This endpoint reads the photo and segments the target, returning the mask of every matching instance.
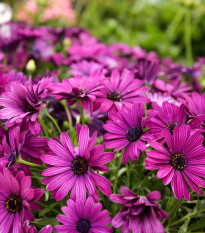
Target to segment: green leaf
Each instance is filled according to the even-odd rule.
[[[190,220],[189,216],[186,221],[184,223],[180,228],[178,232],[179,233],[187,233],[188,226],[190,221]]]

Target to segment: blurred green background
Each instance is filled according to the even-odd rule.
[[[181,62],[186,65],[190,65],[196,57],[205,56],[205,0],[71,0],[72,7],[75,12],[75,20],[71,22],[67,20],[57,19],[44,22],[40,22],[38,17],[35,16],[34,25],[51,25],[58,27],[69,25],[74,25],[89,29],[93,35],[99,38],[99,40],[108,44],[115,42],[125,43],[131,46],[140,46],[148,51],[154,50],[158,52],[161,57],[171,56],[173,60]],[[15,13],[19,11],[22,2],[24,3],[27,1],[9,1],[5,1],[11,5]],[[36,0],[39,6],[38,14],[51,0]],[[15,19],[19,18],[15,14]],[[60,0],[54,0],[58,2]]]

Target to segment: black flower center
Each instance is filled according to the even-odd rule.
[[[28,104],[26,107],[26,112],[30,112],[33,113],[37,112],[37,111],[32,105]]]
[[[175,126],[176,128],[177,123],[172,123],[174,124],[169,124],[167,127],[171,133],[173,133]]]
[[[77,230],[81,233],[88,233],[90,228],[90,224],[89,220],[85,219],[80,219],[78,223],[77,224]]]
[[[137,127],[134,127],[130,128],[127,132],[127,138],[131,141],[135,141],[139,139],[143,132],[141,129],[142,128]]]
[[[12,151],[8,158],[9,165],[13,165],[15,163],[16,159],[16,155],[14,151]]]
[[[86,173],[88,169],[88,166],[87,161],[80,157],[77,157],[77,158],[73,160],[72,166],[72,170],[73,170],[75,174],[82,175]]]
[[[114,101],[118,101],[118,102],[122,101],[122,97],[120,92],[118,91],[112,91],[108,93],[107,96],[108,99]]]
[[[79,95],[85,94],[84,93],[85,90],[84,89],[80,89],[79,91]]]
[[[182,170],[187,166],[186,164],[186,160],[184,156],[182,154],[178,153],[179,154],[173,154],[171,158],[171,163],[172,167],[176,169],[177,170]]]
[[[20,197],[15,195],[16,194],[11,194],[13,195],[9,196],[6,202],[6,208],[9,212],[13,213],[20,212],[22,208],[22,201]]]

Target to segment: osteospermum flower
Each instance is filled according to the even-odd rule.
[[[42,208],[33,201],[39,201],[40,197],[43,195],[43,191],[41,189],[37,189],[31,186],[31,176],[25,176],[23,172],[18,172],[15,177],[7,168],[2,168],[0,174],[0,197],[1,201],[0,210],[0,216],[1,220],[0,225],[1,232],[8,233],[12,232],[21,233],[23,232],[23,227],[22,222],[26,219],[33,222],[34,218],[30,210],[32,209],[39,210]]]
[[[198,186],[205,187],[205,181],[201,178],[205,178],[205,164],[204,160],[205,152],[205,148],[202,144],[204,139],[202,135],[200,129],[191,135],[191,128],[186,125],[182,125],[181,127],[177,126],[175,128],[172,135],[168,129],[165,130],[164,135],[167,148],[160,144],[156,142],[150,142],[150,146],[158,151],[147,151],[148,156],[145,161],[146,165],[146,169],[150,170],[155,169],[159,169],[157,176],[159,178],[163,178],[163,184],[166,185],[171,182],[172,189],[177,199],[180,199],[184,196],[186,200],[190,200],[190,196],[189,191],[187,184],[196,192],[200,194],[201,192]]]
[[[161,108],[157,103],[152,103],[153,110],[148,110],[148,115],[153,115],[155,116],[149,118],[151,119],[147,121],[145,125],[149,128],[149,132],[154,135],[155,139],[156,140],[165,138],[164,137],[164,131],[165,129],[169,129],[172,134],[174,129],[177,125],[181,126],[183,124],[187,124],[193,129],[200,129],[200,125],[202,124],[205,119],[205,115],[198,116],[193,119],[190,122],[187,113],[186,115],[185,106],[183,105],[177,106],[173,104],[166,101],[164,101]]]
[[[92,114],[93,104],[94,100],[95,102],[96,96],[96,92],[100,90],[103,87],[100,83],[101,79],[104,77],[102,73],[103,72],[97,72],[92,74],[88,76],[77,77],[63,80],[62,83],[54,83],[54,84],[50,86],[51,95],[56,96],[54,97],[58,100],[63,99],[67,99],[73,102],[75,102],[75,98],[78,98],[81,102],[84,109],[88,109],[89,106]]]
[[[97,133],[95,132],[90,139],[89,136],[89,129],[87,125],[82,126],[77,124],[78,143],[78,147],[74,147],[69,136],[64,132],[60,134],[60,138],[61,142],[54,140],[49,140],[48,145],[52,151],[50,153],[41,156],[42,161],[52,166],[42,172],[42,175],[47,177],[42,180],[42,184],[48,184],[46,188],[49,191],[54,191],[52,197],[58,201],[64,198],[69,192],[72,188],[72,190],[70,198],[74,200],[79,198],[85,201],[86,195],[86,189],[89,196],[93,196],[96,202],[99,198],[95,185],[108,197],[111,193],[110,188],[111,184],[106,178],[99,174],[93,171],[95,170],[104,172],[108,171],[108,167],[103,164],[110,162],[114,157],[114,153],[110,152],[104,152],[104,148],[103,145],[98,145],[94,147],[97,141]]]
[[[40,125],[38,121],[38,117],[40,109],[45,108],[41,101],[40,97],[45,97],[45,92],[46,86],[48,86],[52,79],[50,78],[44,78],[35,86],[32,85],[32,81],[26,86],[19,82],[12,82],[9,90],[5,92],[1,95],[0,101],[0,105],[4,108],[0,110],[0,119],[6,120],[6,127],[11,127],[20,124],[24,119],[27,124],[32,134],[36,135],[40,133],[41,129]]]
[[[102,113],[108,112],[109,116],[112,112],[116,112],[122,109],[123,106],[131,107],[133,103],[137,102],[138,103],[147,103],[151,101],[146,97],[142,95],[149,90],[149,87],[139,87],[145,82],[142,80],[134,79],[134,73],[131,71],[126,70],[120,75],[119,71],[117,69],[113,71],[110,79],[106,79],[103,81],[104,87],[97,94],[96,105],[95,103],[94,109],[98,109],[99,108]]]
[[[76,202],[70,199],[67,202],[67,206],[63,206],[62,211],[67,215],[61,215],[61,214],[57,216],[58,221],[62,223],[63,225],[56,226],[54,229],[56,233],[68,233],[72,232],[79,233],[106,233],[113,232],[113,228],[107,226],[111,221],[111,217],[108,217],[109,212],[106,210],[101,211],[102,209],[102,204],[98,203],[94,205],[94,201],[92,197],[89,197],[84,206],[84,201],[80,200],[82,199],[77,199]]]
[[[152,135],[144,131],[144,126],[147,118],[143,118],[144,113],[145,109],[142,104],[135,103],[132,107],[132,109],[125,108],[117,113],[113,113],[110,116],[110,120],[107,121],[103,128],[109,132],[104,135],[104,145],[108,148],[115,148],[114,152],[115,151],[122,150],[124,147],[125,149],[122,160],[125,165],[128,162],[129,158],[134,162],[136,161],[141,151],[146,151],[146,145],[145,141],[153,139]]]
[[[32,225],[30,225],[28,220],[26,220],[25,222],[24,220],[23,227],[23,232],[21,233],[37,233],[36,227]],[[46,226],[42,228],[39,232],[40,233],[52,233],[53,229],[54,228],[50,225],[46,225]]]
[[[122,195],[118,194],[113,194],[110,196],[110,200],[119,204],[125,205],[116,216],[112,219],[112,225],[114,228],[118,228],[122,226],[122,232],[125,233],[133,232],[134,233],[155,233],[153,232],[163,233],[164,231],[163,224],[162,226],[161,220],[164,218],[168,219],[169,217],[167,213],[159,207],[157,202],[161,197],[160,192],[156,191],[151,192],[145,196],[139,196],[127,188],[122,185],[121,190]]]

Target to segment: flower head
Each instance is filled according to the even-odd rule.
[[[23,232],[21,233],[37,233],[36,227],[32,225],[30,225],[28,220],[26,220],[25,222],[24,220],[23,227]],[[46,226],[42,228],[39,232],[40,233],[52,233],[53,229],[54,228],[50,225],[46,225]]]
[[[150,89],[148,88],[150,87],[139,87],[145,82],[141,80],[134,79],[134,75],[133,72],[126,70],[120,75],[119,71],[115,69],[112,73],[112,74],[110,79],[105,79],[103,82],[104,85],[102,89],[97,94],[96,105],[95,103],[94,109],[96,109],[100,108],[101,112],[104,113],[108,111],[110,111],[107,113],[111,114],[112,112],[116,112],[122,109],[123,106],[131,107],[134,102],[143,103],[148,103],[149,99],[146,97],[141,94],[143,94]]]
[[[160,192],[156,191],[151,192],[145,196],[139,196],[127,188],[122,186],[121,191],[122,195],[118,194],[113,194],[110,196],[110,200],[117,203],[124,205],[124,206],[117,215],[113,218],[112,223],[113,227],[117,228],[123,226],[122,231],[123,233],[127,233],[131,232],[135,233],[142,232],[156,232],[163,233],[164,229],[161,220],[164,218],[169,218],[168,214],[160,208],[156,201],[158,201],[161,197]]]
[[[31,80],[29,84],[26,86],[19,82],[12,82],[9,90],[2,94],[0,100],[0,104],[4,107],[0,111],[0,119],[6,120],[6,127],[11,127],[20,124],[24,119],[27,124],[29,128],[34,135],[41,133],[41,128],[38,119],[39,112],[44,106],[42,103],[41,98],[45,97],[46,88],[51,81],[51,78],[44,78],[35,86],[33,86]]]
[[[0,227],[1,231],[6,233],[13,232],[23,232],[23,227],[21,223],[26,219],[33,222],[34,218],[30,211],[31,209],[40,210],[40,206],[33,202],[38,201],[43,194],[43,190],[31,187],[31,177],[25,175],[22,171],[17,173],[16,177],[6,168],[1,168],[0,177],[0,197],[1,201],[0,212],[0,216],[2,220],[0,223]]]
[[[97,136],[96,132],[89,139],[89,128],[85,125],[81,127],[81,125],[77,125],[78,143],[78,147],[74,147],[69,136],[64,132],[60,134],[60,138],[61,142],[56,140],[49,140],[48,145],[52,151],[47,154],[41,156],[42,161],[43,161],[51,166],[42,172],[42,175],[47,177],[42,180],[42,184],[47,184],[47,191],[54,191],[52,197],[58,201],[64,198],[69,192],[72,188],[71,196],[70,197],[74,200],[79,198],[84,201],[86,197],[86,189],[89,196],[93,196],[96,202],[99,198],[95,185],[106,195],[109,196],[111,192],[110,188],[111,184],[105,177],[93,171],[95,170],[104,172],[108,171],[108,167],[103,164],[110,162],[114,157],[114,153],[110,152],[104,152],[104,148],[103,145],[98,145],[94,147],[97,141]]]
[[[54,229],[57,233],[71,232],[82,233],[100,232],[107,233],[113,232],[113,228],[107,226],[111,221],[111,217],[108,217],[109,212],[106,210],[101,211],[102,209],[102,204],[98,203],[94,205],[94,201],[92,197],[89,197],[85,203],[80,199],[77,199],[76,202],[70,199],[67,202],[67,206],[62,207],[62,211],[67,215],[61,215],[61,214],[57,216],[58,221],[62,223],[63,225],[56,226]]]
[[[152,135],[151,135],[144,131],[144,126],[147,118],[143,118],[144,113],[145,109],[142,104],[135,103],[132,107],[132,109],[125,108],[117,113],[112,113],[110,118],[103,127],[109,132],[104,135],[104,145],[108,148],[115,148],[115,152],[125,148],[123,156],[123,163],[126,164],[130,158],[134,162],[136,161],[141,151],[146,151],[146,145],[145,141],[153,139]]]
[[[202,193],[198,187],[198,185],[205,188],[205,181],[201,178],[205,178],[205,164],[204,160],[205,152],[205,148],[202,144],[204,138],[202,137],[200,129],[191,135],[191,128],[185,124],[180,127],[176,126],[173,131],[173,136],[167,128],[164,132],[164,136],[167,148],[161,144],[153,141],[148,144],[157,151],[147,151],[148,156],[145,161],[146,165],[146,169],[150,170],[155,169],[159,169],[157,176],[159,178],[163,178],[163,184],[166,185],[171,182],[172,189],[177,199],[180,199],[184,196],[186,200],[190,200],[190,196],[187,184],[197,193]]]

